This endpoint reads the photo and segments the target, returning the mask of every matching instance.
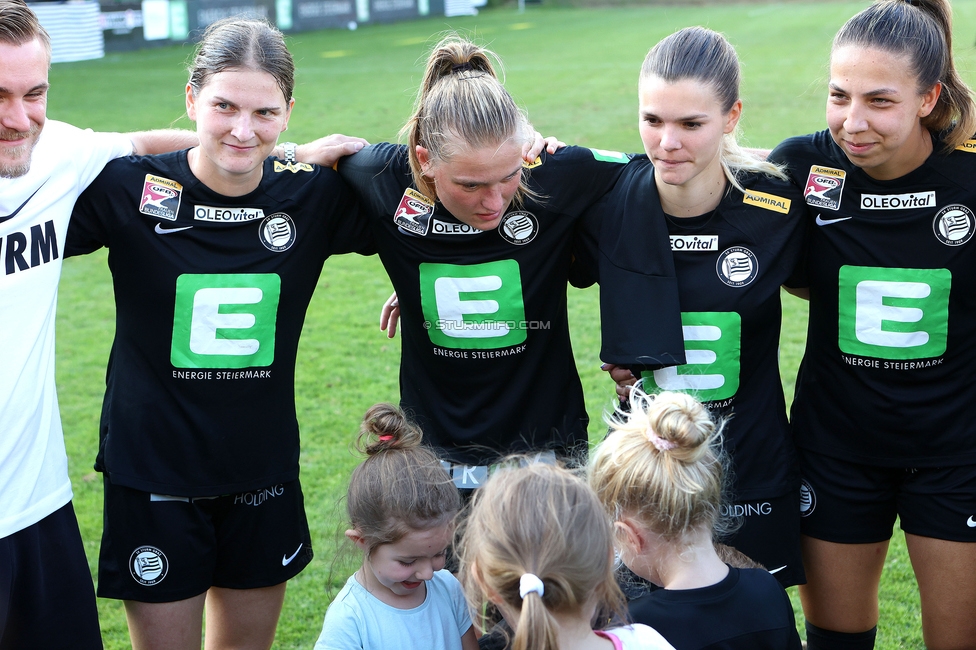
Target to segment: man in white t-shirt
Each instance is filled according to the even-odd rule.
[[[0,257],[0,648],[102,648],[91,576],[71,504],[72,493],[55,389],[54,343],[55,309],[65,235],[74,201],[110,159],[125,155],[169,150],[195,144],[195,134],[176,131],[126,135],[85,131],[46,118],[50,41],[31,10],[21,0],[0,0]]]

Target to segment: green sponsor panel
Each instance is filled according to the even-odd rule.
[[[172,364],[179,368],[241,368],[270,366],[274,362],[276,322],[280,293],[280,277],[275,274],[183,274],[177,280],[171,359]]]
[[[482,264],[462,265],[424,263],[420,265],[420,288],[425,325],[432,343],[442,347],[456,349],[498,349],[523,343],[527,336],[522,288],[519,266],[515,260],[502,260]]]
[[[664,390],[692,393],[701,401],[720,401],[733,397],[738,390],[740,378],[741,340],[741,316],[735,312],[682,312],[681,316],[687,364],[642,373],[647,390],[653,392]]]
[[[591,148],[590,150],[596,160],[607,162],[623,163],[625,164],[630,161],[625,153],[607,150],[595,149]]]
[[[945,354],[947,341],[949,296],[951,285],[951,272],[946,269],[904,269],[875,267],[843,266],[839,272],[838,301],[838,346],[841,351],[848,354],[881,359],[900,360],[932,358]]]

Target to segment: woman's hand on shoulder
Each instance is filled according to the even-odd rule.
[[[297,146],[296,157],[299,162],[315,164],[325,167],[334,167],[340,158],[354,154],[369,144],[365,139],[356,137],[337,134],[332,134],[307,143]],[[280,146],[275,148],[275,155],[279,153]]]
[[[529,163],[533,163],[538,157],[544,149],[550,154],[554,154],[560,148],[567,146],[565,143],[552,136],[544,138],[538,131],[534,131],[534,139],[523,147],[523,159]]]

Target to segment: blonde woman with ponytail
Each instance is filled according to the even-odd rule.
[[[506,647],[512,650],[665,650],[673,647],[654,630],[643,624],[606,629],[612,615],[619,614],[624,600],[614,579],[612,531],[600,503],[585,482],[564,468],[550,464],[512,461],[493,474],[484,487],[476,492],[461,542],[461,576],[472,612],[485,612],[486,602],[498,609],[512,630]]]
[[[810,236],[806,277],[809,286],[810,314],[806,351],[798,376],[792,421],[803,477],[803,553],[808,583],[800,588],[810,650],[841,647],[859,650],[873,649],[879,621],[878,588],[894,523],[900,521],[920,593],[922,634],[928,649],[973,648],[976,640],[976,421],[972,416],[976,395],[973,368],[976,363],[976,184],[976,104],[952,61],[951,7],[947,0],[880,0],[850,19],[835,36],[831,53],[825,131],[784,141],[770,159],[787,164],[794,182],[804,190]]]
[[[562,457],[579,457],[586,454],[588,419],[569,337],[566,297],[573,231],[588,207],[609,189],[628,161],[624,155],[572,146],[523,161],[523,149],[534,141],[534,129],[499,79],[500,64],[493,53],[459,36],[448,36],[431,50],[414,112],[401,131],[408,145],[377,144],[341,161],[337,170],[359,195],[382,260],[397,293],[402,333],[401,406],[413,414],[424,431],[425,441],[448,463],[460,489],[476,489],[487,477],[488,467],[504,454],[546,450]],[[653,353],[670,361],[682,355],[677,301],[666,236],[657,239],[664,312]]]
[[[642,377],[649,391],[690,391],[720,415],[733,415],[724,437],[734,476],[726,509],[743,515],[741,527],[723,541],[771,571],[785,588],[804,582],[800,552],[799,475],[778,365],[782,285],[788,281],[800,259],[803,240],[804,200],[779,167],[750,157],[737,145],[736,134],[743,106],[739,93],[740,69],[735,49],[723,35],[700,26],[680,30],[658,42],[646,55],[638,81],[639,130],[647,156],[634,157],[612,191],[587,216],[576,254],[579,284],[598,279],[601,286],[601,322],[604,344],[602,358],[620,381]],[[643,351],[654,342],[648,327],[660,317],[660,305],[652,299],[661,278],[652,272],[655,261],[648,247],[661,227],[668,229],[677,279],[688,364],[656,367]]]
[[[610,433],[591,455],[588,480],[613,523],[620,559],[632,572],[662,588],[633,599],[628,605],[632,620],[653,626],[678,649],[691,650],[702,648],[787,650],[801,647],[789,599],[774,577],[762,569],[738,569],[725,564],[716,553],[712,537],[721,536],[728,521],[721,514],[726,478],[721,426],[717,426],[704,406],[689,394],[668,392],[648,396],[638,387],[631,392],[629,411],[620,410],[609,419]]]

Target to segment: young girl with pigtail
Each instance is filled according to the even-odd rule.
[[[345,534],[364,554],[362,567],[350,577],[329,608],[315,650],[362,648],[374,650],[477,650],[478,643],[459,581],[444,568],[446,552],[454,534],[454,519],[460,508],[459,492],[436,456],[421,444],[422,432],[392,404],[377,404],[366,411],[356,446],[368,456],[352,473],[347,496],[347,510],[351,527]]]
[[[722,529],[720,514],[725,477],[720,425],[716,424],[702,404],[689,394],[664,392],[652,397],[635,387],[630,398],[630,412],[619,411],[609,418],[611,433],[592,453],[589,471],[590,484],[613,523],[620,559],[637,575],[663,588],[630,600],[629,609],[632,620],[653,626],[679,650],[696,650],[701,648],[786,650],[801,648],[789,599],[775,577],[762,569],[738,569],[725,564],[716,553],[712,537]]]
[[[565,469],[550,463],[516,464],[496,471],[475,494],[461,544],[461,577],[472,611],[484,612],[485,603],[495,605],[513,631],[506,645],[513,650],[630,650],[638,648],[652,650],[672,648],[656,631],[642,624],[594,631],[594,621],[608,623],[612,614],[622,610],[623,599],[614,579],[612,531],[601,505],[584,481]]]

